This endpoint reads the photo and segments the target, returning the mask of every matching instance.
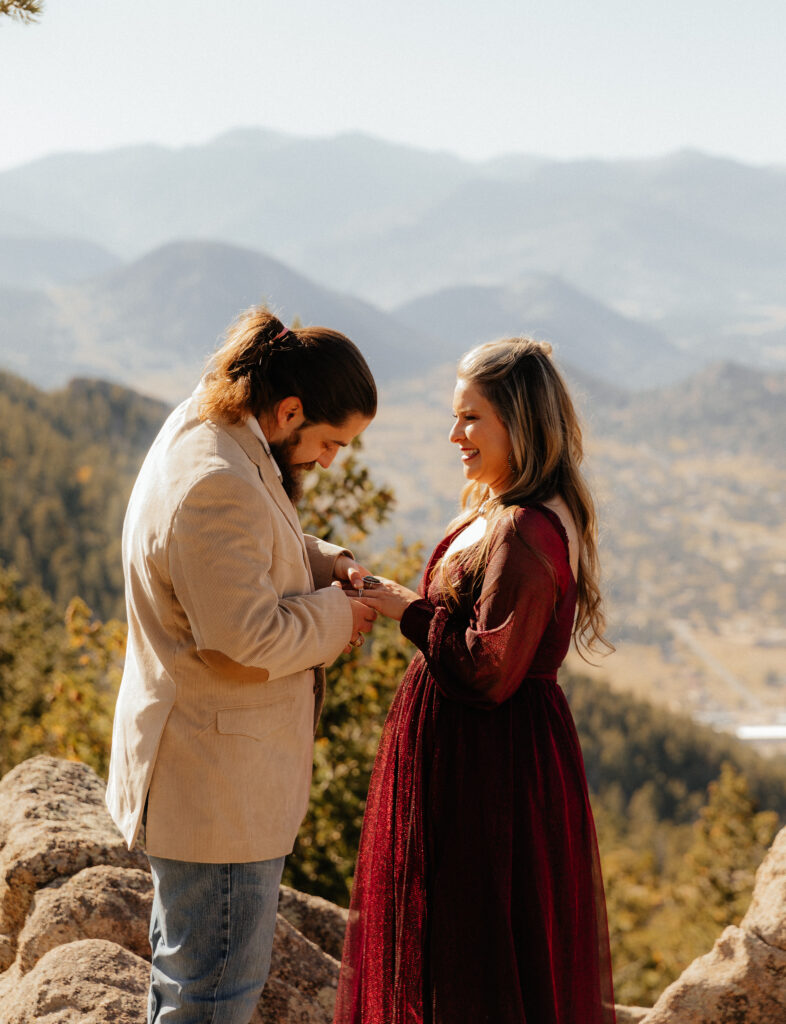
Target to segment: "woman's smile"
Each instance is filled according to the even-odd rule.
[[[477,386],[459,378],[454,393],[454,412],[455,422],[450,433],[450,441],[458,445],[464,474],[467,479],[488,485],[494,496],[504,490],[511,476],[509,458],[511,443],[508,431],[492,404]]]

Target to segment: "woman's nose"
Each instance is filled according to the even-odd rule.
[[[453,425],[449,433],[449,438],[450,442],[456,443],[462,439],[463,433],[457,420]]]

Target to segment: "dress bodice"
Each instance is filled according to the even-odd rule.
[[[421,586],[422,599],[409,606],[402,619],[402,631],[419,647],[443,695],[485,707],[495,705],[513,695],[526,677],[554,679],[570,645],[576,604],[576,583],[571,571],[567,535],[558,514],[541,504],[516,509],[496,525],[490,541],[489,556],[479,593],[472,593],[458,581],[459,606],[448,608],[435,567],[459,531],[448,534],[437,546],[428,563]]]

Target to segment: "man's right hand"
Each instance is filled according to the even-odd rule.
[[[351,606],[353,618],[353,627],[351,640],[349,645],[345,648],[345,652],[349,652],[352,647],[360,647],[363,641],[363,634],[371,631],[373,623],[377,616],[376,611],[355,598],[348,597]]]

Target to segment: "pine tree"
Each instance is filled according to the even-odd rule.
[[[684,860],[679,897],[685,904],[694,906],[696,914],[693,920],[698,928],[705,921],[705,932],[738,923],[748,907],[752,893],[755,873],[777,830],[778,816],[772,811],[759,811],[750,795],[747,779],[727,761],[722,767],[720,777],[710,785],[708,799],[694,827],[693,841]]]
[[[6,15],[10,17],[14,17],[23,22],[29,23],[38,19],[43,11],[43,0],[0,0],[0,15]]]

